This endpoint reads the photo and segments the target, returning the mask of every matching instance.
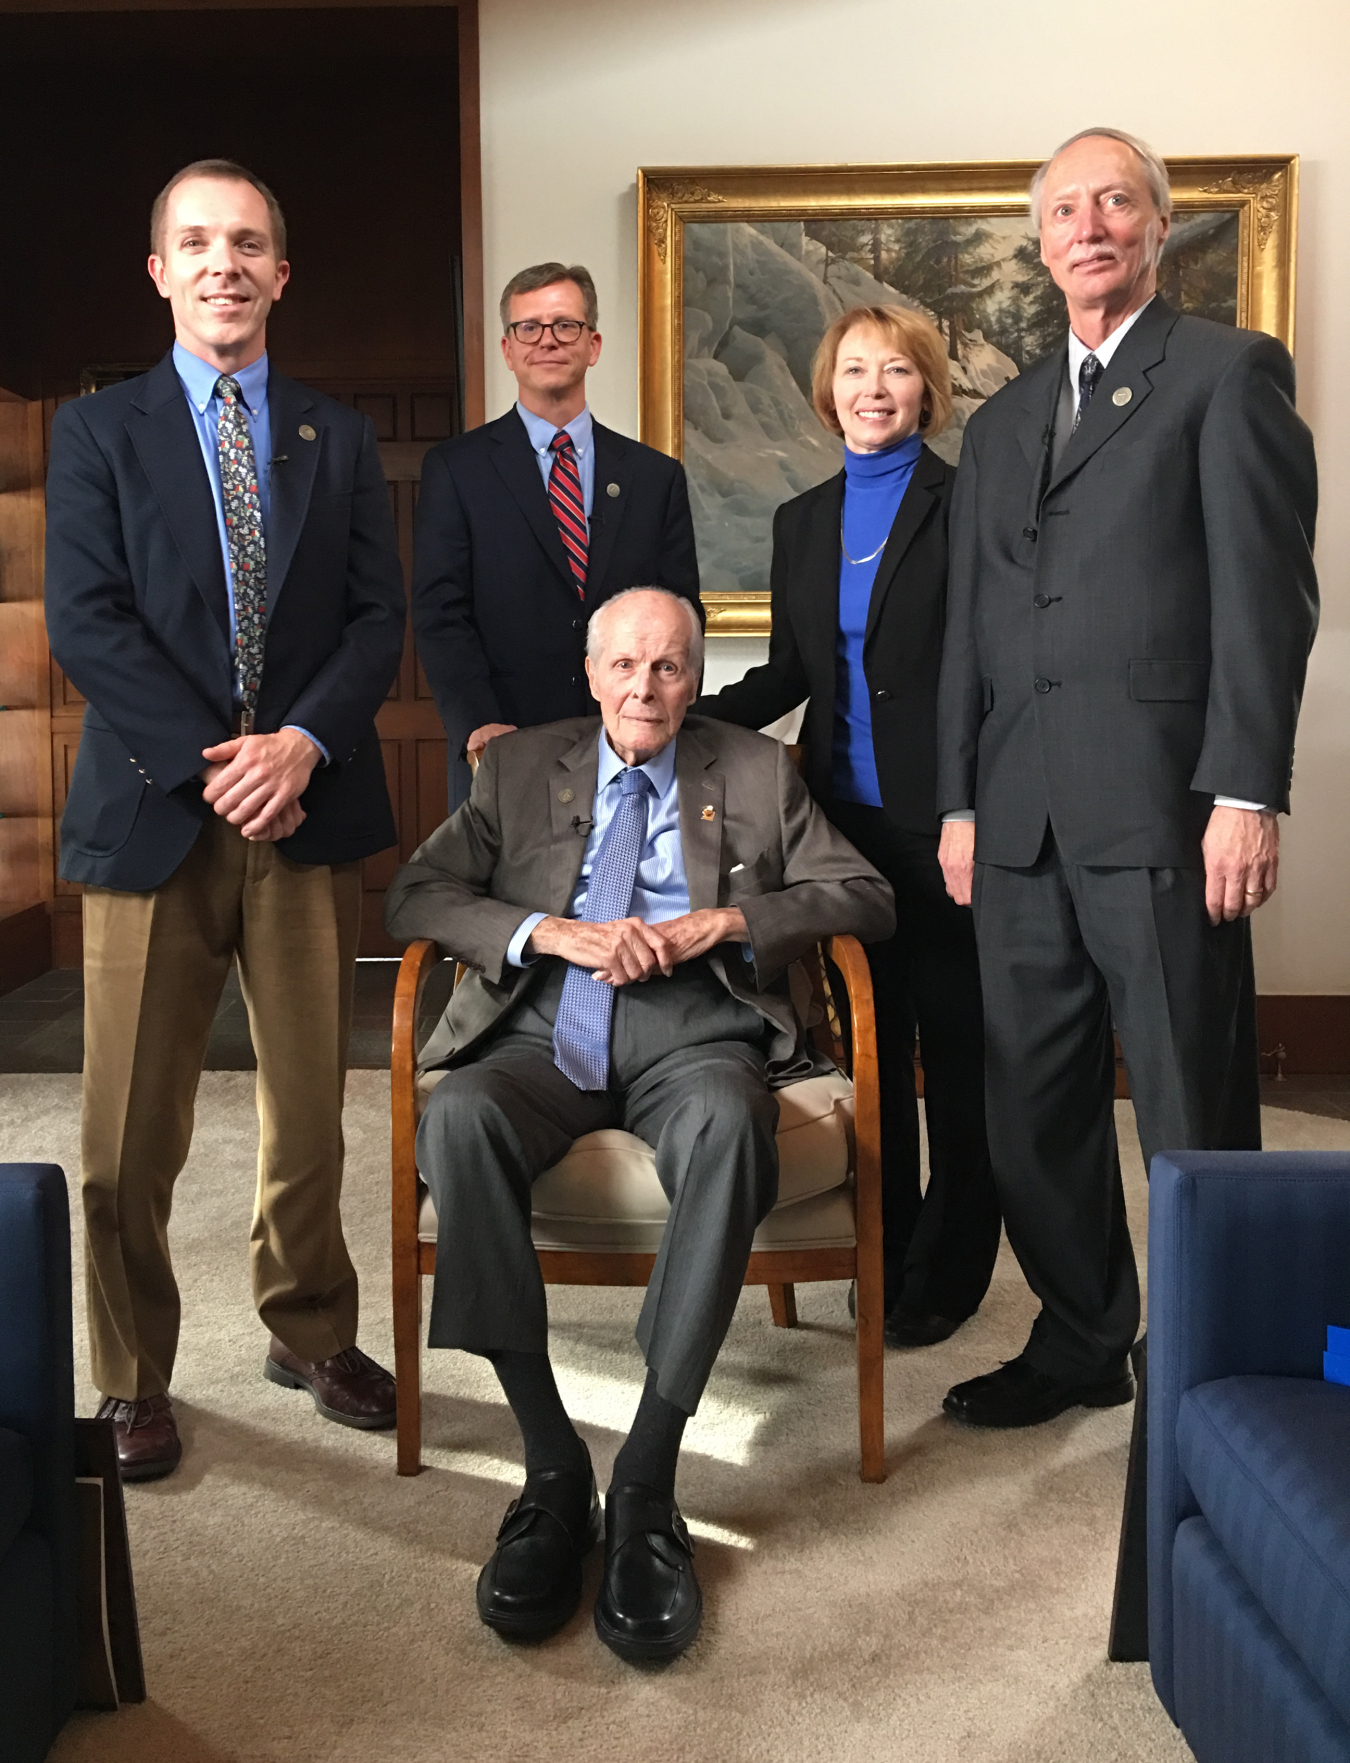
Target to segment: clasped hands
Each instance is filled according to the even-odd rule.
[[[1212,925],[1249,916],[1275,892],[1278,871],[1279,829],[1277,816],[1270,812],[1216,805],[1211,813],[1202,842],[1205,871],[1205,902],[1208,916]],[[959,905],[971,904],[975,835],[975,821],[951,821],[942,827],[939,856],[949,896]]]
[[[719,943],[750,941],[746,919],[738,906],[698,910],[661,923],[649,924],[632,917],[599,924],[548,916],[535,925],[527,946],[531,954],[556,955],[579,967],[592,969],[593,978],[616,987],[649,979],[656,971],[669,978],[676,966],[700,956]]]
[[[202,751],[208,763],[199,774],[204,784],[203,798],[217,813],[239,829],[245,839],[260,842],[277,841],[293,834],[306,816],[298,802],[321,755],[315,743],[297,729],[286,727],[274,733],[238,736]]]

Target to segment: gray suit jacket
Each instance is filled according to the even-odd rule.
[[[789,994],[786,968],[824,936],[849,933],[867,942],[894,933],[893,895],[887,883],[828,822],[808,794],[783,744],[757,733],[690,715],[677,737],[676,764],[682,848],[692,910],[736,904],[746,917],[754,959],[747,962],[738,949],[714,949],[708,963],[730,992],[757,1010],[776,1029],[769,1055],[770,1082],[786,1082],[811,1070]],[[385,922],[393,938],[430,938],[471,968],[422,1052],[423,1069],[468,1060],[549,963],[518,969],[506,964],[507,945],[524,918],[536,911],[567,917],[586,845],[597,777],[599,718],[576,718],[503,736],[487,745],[468,801],[419,848],[388,889]]]
[[[1200,841],[1216,793],[1287,810],[1295,729],[1318,608],[1312,549],[1317,502],[1312,436],[1295,411],[1293,365],[1283,345],[1265,335],[1179,315],[1156,298],[1121,342],[1077,431],[1052,468],[1050,446],[1067,345],[990,398],[967,428],[953,505],[951,573],[939,703],[938,813],[975,807],[977,859],[1014,868],[1035,863],[1048,821],[1066,861],[1097,865],[1202,867]]]

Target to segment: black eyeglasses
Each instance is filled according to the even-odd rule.
[[[506,326],[507,331],[514,334],[517,340],[527,344],[538,342],[545,331],[551,332],[555,342],[566,345],[576,341],[583,329],[592,329],[589,325],[571,318],[564,318],[546,323],[535,320],[516,321]]]

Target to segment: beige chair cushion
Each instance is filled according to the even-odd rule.
[[[656,1251],[669,1208],[655,1171],[654,1153],[640,1138],[618,1129],[607,1129],[579,1137],[565,1157],[538,1179],[533,1192],[533,1237],[538,1247]],[[784,1087],[776,1092],[781,1111],[777,1136],[780,1161],[779,1201],[756,1235],[756,1247],[850,1246],[854,1240],[852,1194],[848,1184],[853,1121],[852,1083],[841,1073],[834,1072]],[[418,1234],[424,1242],[436,1240],[436,1213],[429,1194],[423,1199]],[[423,1074],[418,1086],[424,1097],[445,1074],[439,1071]]]
[[[755,1250],[789,1248],[796,1250],[854,1247],[855,1229],[852,1183],[788,1206],[778,1205],[759,1226],[752,1244]],[[664,1223],[600,1219],[561,1221],[534,1216],[531,1235],[537,1249],[655,1253],[659,1248]],[[431,1196],[424,1191],[419,1219],[419,1239],[434,1244],[437,1233],[437,1218]]]

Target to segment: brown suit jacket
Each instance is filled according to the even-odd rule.
[[[746,961],[737,948],[718,947],[707,960],[730,993],[754,1007],[775,1029],[769,1056],[769,1082],[782,1084],[813,1069],[791,1002],[786,969],[818,940],[837,933],[878,941],[894,933],[893,896],[886,882],[827,821],[805,788],[783,744],[757,733],[690,715],[677,736],[676,765],[683,856],[692,910],[735,904],[746,917],[754,961]],[[567,917],[583,858],[597,779],[599,717],[572,719],[499,737],[487,746],[468,801],[418,849],[387,891],[386,925],[396,939],[430,938],[471,968],[422,1052],[423,1069],[459,1064],[472,1056],[548,963],[517,969],[506,964],[506,950],[520,923],[534,911]]]

